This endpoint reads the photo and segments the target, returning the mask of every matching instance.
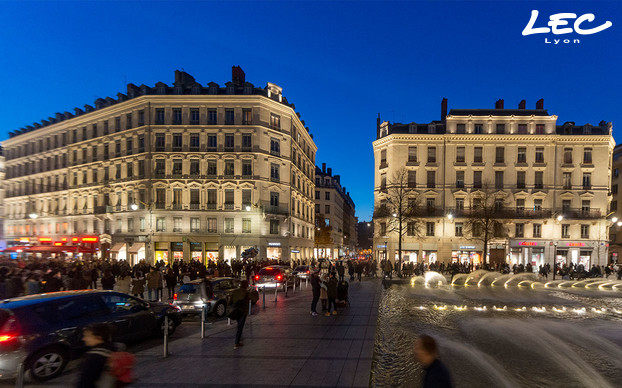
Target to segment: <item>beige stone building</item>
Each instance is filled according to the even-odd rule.
[[[357,219],[355,215],[355,205],[345,187],[341,187],[340,175],[333,175],[331,168],[326,168],[326,164],[322,162],[322,168],[315,167],[315,203],[316,233],[319,233],[316,240],[315,257],[322,258],[330,258],[334,259],[356,253],[356,245],[358,240]]]
[[[620,175],[622,171],[622,145],[619,145],[614,148],[612,160],[612,167],[611,188],[612,200],[610,204],[610,211],[613,222],[610,231],[610,259],[615,262],[622,262],[622,178]]]
[[[10,134],[10,138],[2,143],[6,157],[5,234],[10,241],[25,240],[67,246],[80,242],[84,236],[97,237],[104,252],[97,253],[135,262],[142,259],[153,260],[235,258],[250,247],[257,248],[260,258],[310,258],[313,252],[314,238],[315,142],[294,108],[283,95],[280,87],[269,82],[263,89],[247,82],[241,68],[233,67],[232,80],[221,86],[213,82],[203,86],[187,73],[176,70],[174,84],[170,86],[160,82],[153,87],[128,85],[126,94],[96,100],[94,107],[75,108],[75,113],[66,112]]]
[[[598,126],[580,125],[570,122],[558,125],[557,116],[549,114],[543,107],[543,100],[538,101],[535,109],[526,109],[523,100],[516,109],[505,109],[503,100],[498,100],[494,109],[453,109],[447,113],[447,100],[443,99],[440,122],[402,124],[377,121],[377,139],[373,143],[375,162],[375,207],[381,206],[386,199],[386,185],[396,170],[408,169],[408,185],[415,189],[422,205],[423,236],[414,237],[406,235],[403,239],[403,260],[429,263],[434,261],[482,263],[483,243],[466,232],[465,223],[474,205],[474,199],[486,191],[494,193],[500,221],[507,236],[489,241],[489,258],[491,262],[506,262],[511,264],[530,263],[537,266],[551,262],[601,265],[607,262],[608,239],[612,216],[608,213],[612,170],[611,158],[614,147],[611,123],[601,122]],[[398,242],[397,233],[389,233],[388,219],[375,217],[374,255],[381,260],[387,254],[392,261],[396,258]]]

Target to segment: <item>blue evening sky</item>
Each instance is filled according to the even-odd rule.
[[[342,180],[355,202],[360,220],[369,220],[373,209],[373,167],[372,142],[375,138],[376,117],[397,122],[428,122],[440,118],[440,99],[447,97],[451,108],[493,108],[495,100],[503,98],[507,109],[525,98],[529,109],[542,97],[549,113],[558,115],[561,123],[574,120],[577,124],[621,121],[622,3],[613,1],[570,2],[482,1],[322,2],[189,2],[100,2],[4,1],[0,3],[0,81],[4,91],[0,95],[1,139],[7,139],[8,132],[48,117],[126,90],[125,82],[152,85],[159,81],[172,84],[174,70],[183,68],[203,84],[213,81],[222,85],[231,79],[231,65],[240,65],[247,74],[247,80],[262,88],[268,81],[278,84],[309,126],[318,146],[317,165],[325,161]],[[613,27],[593,35],[521,35],[533,8],[541,11],[536,27],[546,26],[548,15],[561,12],[594,13],[597,19],[584,29],[612,21]],[[580,38],[581,44],[544,44],[545,39]]]

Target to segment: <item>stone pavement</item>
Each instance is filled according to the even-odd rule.
[[[171,341],[169,346],[171,355],[163,359],[161,346],[137,352],[136,383],[131,386],[142,387],[152,386],[167,387],[239,387],[243,386],[268,387],[305,386],[368,387],[373,353],[381,285],[380,279],[365,279],[361,282],[351,282],[349,290],[350,305],[347,309],[341,308],[337,316],[310,316],[311,286],[289,293],[287,298],[279,292],[278,302],[274,303],[274,292],[266,293],[266,309],[262,305],[261,293],[259,303],[253,307],[253,313],[247,320],[243,336],[244,346],[234,351],[235,321],[229,326],[226,319],[207,326],[205,339],[200,340],[200,329],[197,324],[196,334]],[[66,386],[75,378],[72,373],[68,373],[49,382],[46,386]]]

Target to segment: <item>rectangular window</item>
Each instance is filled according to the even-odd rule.
[[[194,151],[195,152],[200,150],[200,139],[199,134],[191,134],[190,137],[190,151]]]
[[[525,200],[523,199],[516,199],[516,209],[517,215],[521,216],[524,214],[525,204]]]
[[[465,161],[465,147],[457,147],[456,150],[456,163],[464,163]]]
[[[572,158],[572,148],[565,148],[564,151],[564,164],[571,164],[573,163]]]
[[[271,166],[271,181],[278,182],[280,181],[280,174],[279,165],[275,163],[272,163]]]
[[[280,125],[280,116],[279,116],[275,114],[271,113],[270,120],[270,128],[280,130],[281,126]]]
[[[174,108],[173,111],[173,124],[179,125],[182,124],[182,110],[179,108]]]
[[[414,170],[408,170],[408,188],[416,188],[416,171]]]
[[[495,159],[495,163],[504,163],[504,156],[505,148],[503,147],[496,147]]]
[[[476,163],[482,163],[483,161],[483,147],[474,147],[474,158],[473,162]]]
[[[173,142],[172,146],[173,151],[180,151],[182,150],[183,140],[183,135],[181,134],[173,134]]]
[[[250,151],[252,148],[252,135],[250,134],[243,134],[242,137],[242,151]]]
[[[192,124],[196,125],[200,123],[200,114],[199,109],[190,109],[190,124]]]
[[[534,180],[534,187],[537,189],[542,189],[543,187],[543,171],[535,171]]]
[[[415,146],[409,146],[408,149],[408,162],[417,162],[417,147]]]
[[[617,184],[613,184],[611,187],[611,193],[613,194],[617,194],[618,192],[618,186]]]
[[[252,160],[247,160],[242,160],[242,174],[243,178],[248,178],[252,177],[253,172],[252,171]]]
[[[234,110],[232,109],[226,109],[225,112],[225,124],[228,125],[233,125],[234,123]]]
[[[155,110],[156,116],[156,120],[155,120],[157,125],[163,125],[165,122],[165,113],[163,108],[159,108]]]
[[[155,151],[158,152],[164,152],[165,150],[165,135],[163,134],[156,134],[155,141]]]
[[[526,175],[525,171],[517,171],[517,188],[520,189],[524,189],[525,187],[525,179]]]
[[[566,213],[566,212],[570,211],[571,207],[571,200],[563,200],[562,203],[562,212]]]
[[[200,173],[200,163],[199,159],[191,159],[190,162],[190,174],[195,177],[199,175]]]
[[[503,171],[495,171],[495,188],[498,189],[503,189],[504,184],[503,179],[504,174]]]
[[[482,171],[474,171],[473,174],[473,188],[482,188]]]
[[[199,209],[200,201],[200,193],[199,189],[191,189],[190,192],[190,208],[193,209]]]
[[[270,234],[279,234],[279,220],[275,220],[274,219],[270,220]]]
[[[242,221],[242,233],[251,233],[251,219],[249,218],[243,218]]]
[[[496,124],[496,134],[505,134],[505,124]]]
[[[536,124],[535,131],[536,134],[545,134],[545,125],[543,124]]]
[[[145,114],[144,110],[140,110],[138,113],[138,126],[143,126],[145,123]]]
[[[224,148],[225,146],[225,151],[232,151],[234,150],[235,140],[234,142],[235,139],[233,134],[225,134],[225,143]]]
[[[270,205],[274,207],[278,207],[279,205],[279,193],[275,192],[270,192]]]
[[[476,124],[478,123],[474,124],[474,134],[483,134],[483,124]]]
[[[457,124],[456,129],[456,133],[458,134],[462,134],[466,133],[466,125],[463,123],[459,124]]]
[[[207,221],[207,228],[208,233],[217,233],[217,219],[215,218],[208,218]]]
[[[234,219],[232,218],[225,218],[224,221],[224,225],[225,233],[234,233]]]
[[[458,210],[463,210],[464,208],[464,198],[456,198],[455,202],[457,211]]]
[[[325,205],[325,214],[330,214],[330,205]]]
[[[215,151],[217,148],[217,135],[208,135],[208,140],[207,144],[208,150],[213,151]]]
[[[120,117],[116,117],[115,120],[115,132],[120,132],[121,130],[121,119]]]
[[[234,190],[232,189],[225,189],[224,192],[225,196],[224,197],[224,201],[225,209],[228,210],[232,210],[234,206]]]
[[[427,188],[435,188],[435,171],[427,171]]]
[[[533,237],[536,238],[540,238],[541,236],[541,224],[533,224]]]
[[[524,147],[519,147],[517,153],[517,163],[526,163],[526,148]]]
[[[464,188],[465,180],[464,182],[465,172],[463,171],[456,171],[456,188]]]
[[[173,220],[174,221],[173,226],[173,232],[181,232],[182,230],[182,218],[180,217],[174,217]]]
[[[208,125],[216,125],[217,123],[217,110],[213,109],[209,109],[211,110],[208,110]]]
[[[524,224],[520,223],[516,223],[518,224],[515,224],[515,237],[524,237]]]
[[[584,190],[590,190],[591,188],[591,173],[583,173],[583,179],[582,181]]]
[[[534,211],[536,211],[537,212],[542,210],[542,199],[534,199]]]
[[[436,163],[436,147],[428,147],[428,163]]]
[[[427,222],[426,225],[426,236],[434,236],[435,234],[435,223],[433,222]]]
[[[243,109],[243,125],[252,125],[252,110],[250,109]]]
[[[232,178],[234,175],[234,160],[225,160],[224,165],[225,163],[225,169],[224,174],[225,178]]]
[[[201,227],[200,226],[200,218],[196,217],[191,217],[190,222],[190,232],[200,232]]]
[[[173,166],[172,174],[178,176],[182,175],[182,173],[183,161],[180,159],[174,159],[173,161],[172,168]]]
[[[569,238],[570,236],[570,225],[568,224],[562,224],[561,227],[561,237],[564,238]]]
[[[527,134],[527,124],[518,124],[517,133],[520,134]]]
[[[133,140],[132,138],[128,138],[126,141],[126,155],[132,155],[133,153]]]
[[[273,155],[279,156],[280,154],[280,143],[278,139],[276,139],[272,138],[271,140],[270,153]]]
[[[589,200],[582,200],[582,209],[581,207],[582,213],[586,214],[590,212],[591,201]]]
[[[159,232],[165,232],[166,230],[166,218],[164,217],[157,217],[156,220],[156,231]]]
[[[140,217],[142,218],[139,218],[139,224],[140,232],[145,232],[146,228],[146,221],[144,217]]]
[[[126,130],[133,128],[132,118],[132,114],[131,113],[127,113],[129,114],[126,114]]]
[[[563,175],[563,188],[566,189],[572,189],[572,173],[570,172],[564,172]]]
[[[242,204],[244,207],[253,205],[252,204],[252,200],[251,198],[252,194],[252,191],[249,189],[243,189],[242,192]]]
[[[456,237],[460,237],[463,236],[463,223],[460,222],[456,222],[455,225],[455,235]]]
[[[584,164],[592,164],[592,149],[590,148],[584,148],[584,152],[583,161]]]
[[[540,147],[537,147],[535,153],[535,163],[544,163],[544,148]]]
[[[584,239],[588,239],[589,237],[589,230],[590,226],[587,224],[582,224],[581,227],[581,238]]]
[[[381,222],[380,225],[380,235],[382,236],[386,236],[387,229],[386,224],[385,222]]]

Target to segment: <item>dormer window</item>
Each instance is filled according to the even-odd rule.
[[[457,124],[456,129],[456,133],[458,134],[462,134],[466,133],[466,125],[463,123],[459,124]]]

